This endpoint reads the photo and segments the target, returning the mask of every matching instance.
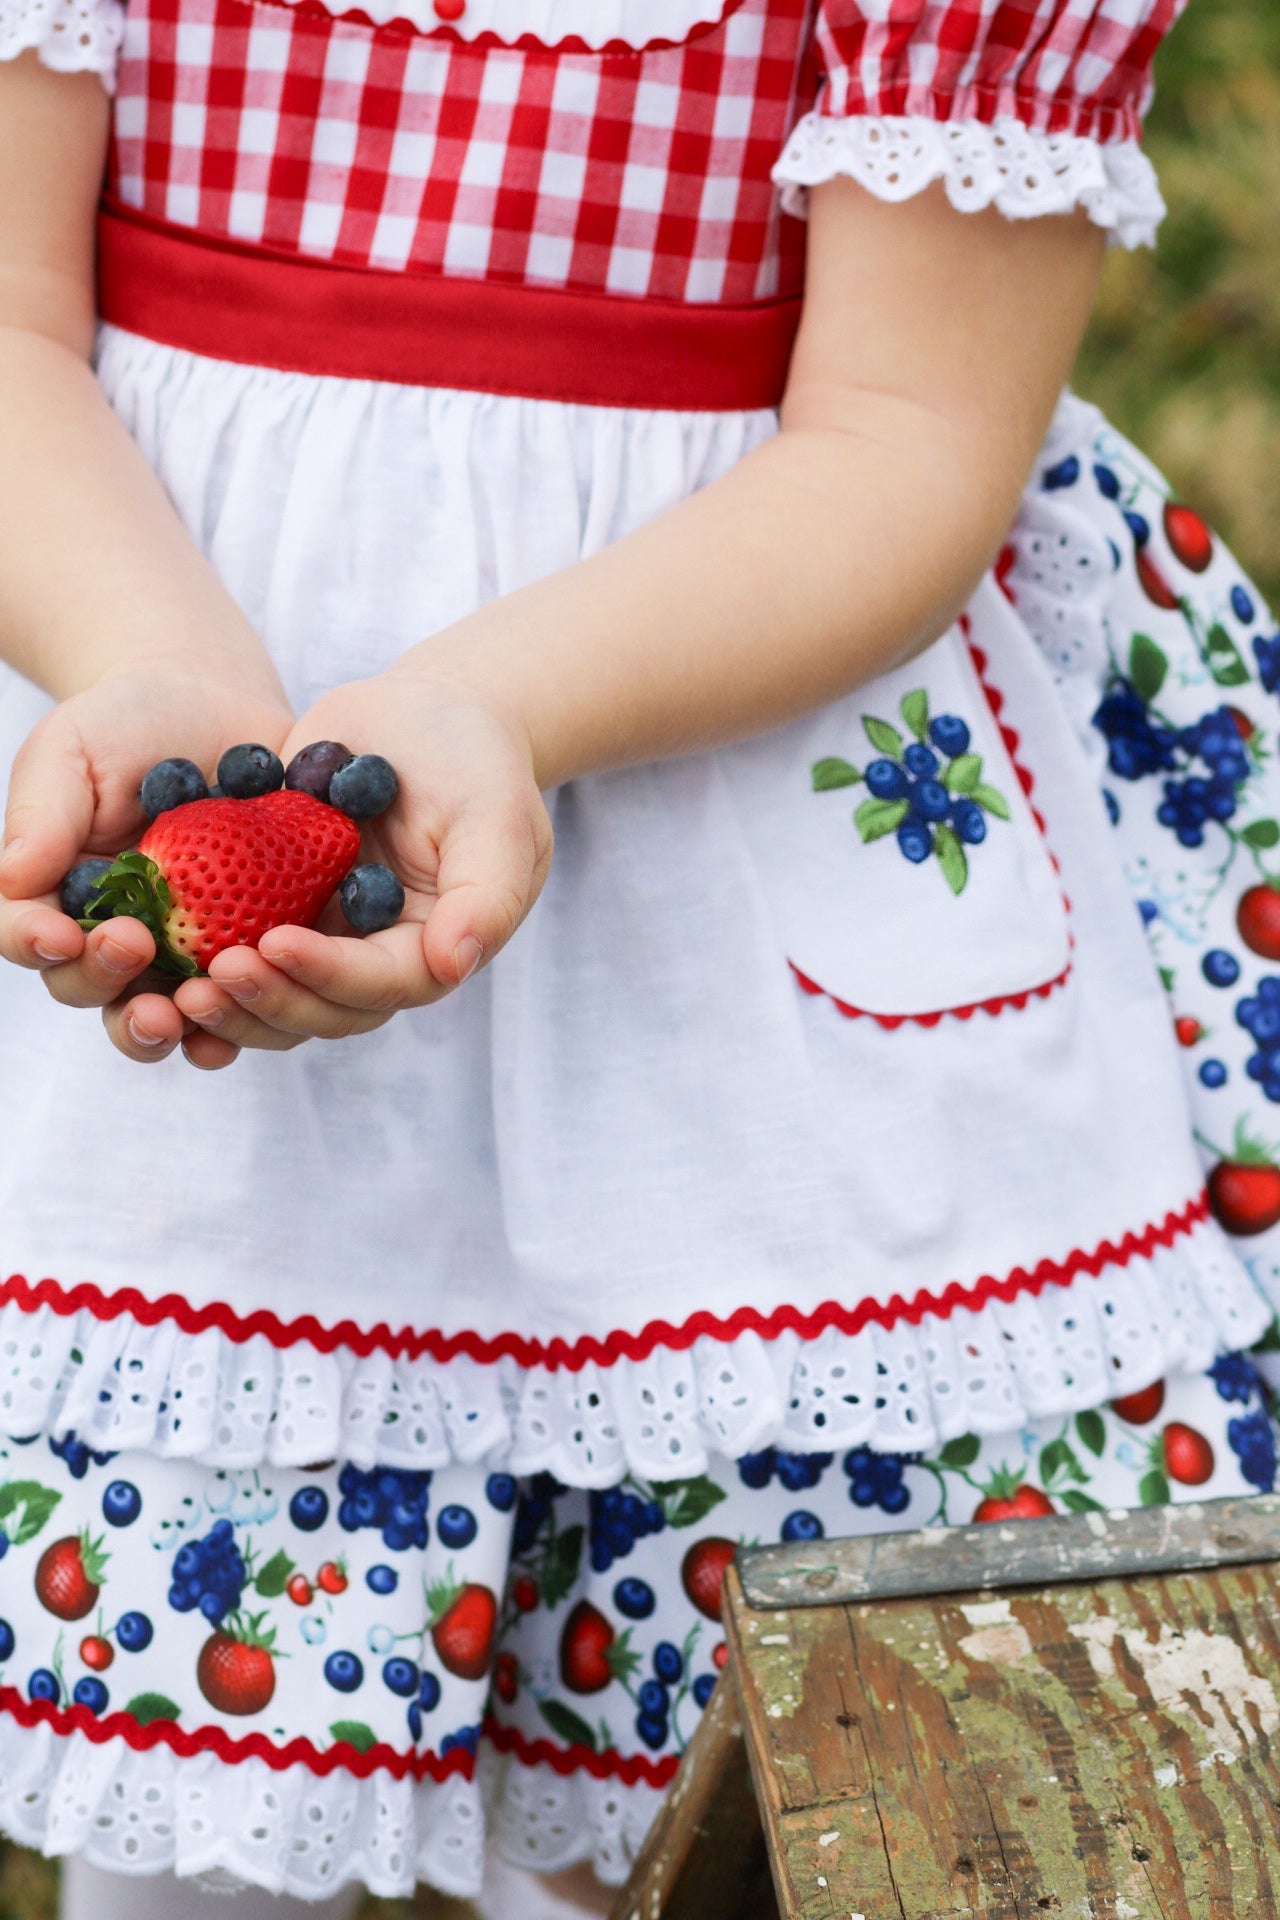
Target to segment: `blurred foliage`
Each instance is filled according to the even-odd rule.
[[[1145,138],[1170,209],[1156,253],[1112,251],[1074,384],[1164,468],[1175,488],[1212,520],[1273,604],[1280,608],[1280,0],[1195,0],[1157,63],[1157,95]],[[56,1871],[48,1862],[0,1843],[0,1920],[55,1920]],[[407,1902],[370,1902],[364,1920],[408,1920],[416,1909]],[[451,1902],[429,1906],[424,1900],[415,1911],[458,1920],[471,1910]]]
[[[1098,404],[1166,473],[1175,489],[1213,522],[1276,609],[1280,604],[1280,4],[1275,0],[1195,0],[1156,61],[1156,99],[1144,141],[1170,209],[1156,251],[1109,254],[1095,317],[1075,378],[1077,389]]]

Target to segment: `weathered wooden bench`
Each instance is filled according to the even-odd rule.
[[[1280,1915],[1280,1595],[1280,1498],[1264,1497],[1121,1514],[1093,1514],[745,1552],[726,1580],[724,1617],[731,1658],[636,1870],[614,1906],[614,1920],[928,1920],[940,1915],[1010,1920],[1273,1920]]]

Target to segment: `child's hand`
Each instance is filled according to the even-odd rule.
[[[179,987],[175,1004],[188,1019],[233,1045],[285,1050],[310,1037],[338,1038],[379,1027],[399,1009],[429,1004],[452,989],[506,944],[537,898],[552,858],[552,828],[531,768],[530,744],[518,721],[478,695],[443,680],[396,672],[340,688],[317,703],[294,728],[282,750],[284,760],[317,739],[338,739],[355,752],[375,752],[388,758],[399,774],[400,794],[388,814],[366,825],[362,857],[388,864],[406,886],[405,913],[391,929],[362,938],[340,933],[345,924],[334,908],[321,931],[281,927],[264,936],[257,951],[243,947],[218,955],[207,979],[189,980]]]
[[[87,854],[113,855],[134,844],[147,823],[137,797],[142,776],[153,763],[173,755],[190,758],[211,776],[219,756],[231,744],[252,739],[279,749],[293,718],[264,658],[260,672],[189,665],[183,660],[142,663],[106,677],[54,709],[35,728],[14,761],[0,870],[0,956],[41,973],[53,998],[70,1007],[103,1007],[108,1033],[118,1049],[137,1061],[163,1060],[181,1041],[194,1065],[225,1066],[236,1050],[186,1022],[171,1000],[172,983],[147,973],[155,953],[152,937],[138,920],[116,917],[88,935],[59,909],[58,890],[65,873]]]

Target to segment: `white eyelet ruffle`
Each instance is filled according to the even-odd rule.
[[[958,211],[977,211],[993,206],[1013,220],[1068,212],[1079,207],[1110,234],[1113,243],[1129,248],[1152,244],[1165,211],[1153,168],[1135,140],[1102,143],[1079,135],[1033,131],[1011,116],[999,116],[990,124],[972,119],[938,122],[919,116],[833,118],[810,112],[798,123],[772,173],[787,212],[804,215],[807,189],[838,177],[850,177],[882,201],[902,202],[941,180],[952,204]]]
[[[227,1892],[248,1885],[306,1900],[327,1900],[352,1880],[381,1898],[404,1898],[419,1880],[455,1897],[473,1897],[483,1885],[486,1826],[510,1863],[546,1873],[588,1859],[605,1885],[624,1882],[663,1797],[659,1789],[508,1760],[482,1745],[476,1777],[417,1782],[376,1775],[363,1780],[341,1771],[319,1777],[298,1763],[278,1772],[256,1757],[229,1766],[210,1753],[181,1757],[164,1745],[136,1751],[118,1737],[97,1744],[78,1731],[59,1737],[47,1724],[29,1728],[0,1716],[0,1801],[10,1839],[54,1857],[77,1853],[102,1870],[138,1876],[170,1871]]]
[[[114,90],[117,57],[123,33],[124,9],[119,0],[0,0],[0,61],[13,59],[34,48],[45,66],[63,73],[87,71],[99,74],[109,92]]]
[[[850,1332],[741,1334],[729,1341],[703,1335],[683,1351],[661,1346],[645,1358],[554,1368],[456,1358],[447,1362],[321,1351],[302,1341],[279,1350],[261,1334],[240,1342],[216,1329],[186,1335],[170,1321],[148,1328],[124,1313],[108,1320],[9,1303],[0,1312],[0,1429],[16,1437],[73,1431],[95,1450],[138,1449],[224,1468],[303,1466],[335,1458],[421,1469],[481,1462],[522,1474],[547,1469],[568,1485],[605,1488],[632,1473],[657,1482],[703,1473],[711,1453],[735,1458],[769,1444],[818,1452],[867,1443],[893,1453],[927,1448],[963,1433],[998,1434],[1033,1419],[1081,1411],[1173,1371],[1203,1369],[1219,1351],[1246,1347],[1263,1333],[1272,1313],[1214,1223],[1204,1219],[1149,1254],[1002,1301]]]

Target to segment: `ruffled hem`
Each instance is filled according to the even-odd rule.
[[[1153,167],[1135,140],[1100,142],[1079,135],[1033,131],[1011,116],[1000,116],[990,124],[973,119],[938,122],[919,116],[836,118],[810,112],[798,123],[773,171],[785,211],[803,216],[807,189],[838,177],[850,177],[878,198],[894,202],[906,200],[942,180],[951,203],[958,211],[977,211],[993,206],[1011,219],[1060,214],[1081,208],[1120,245],[1129,249],[1152,244],[1165,210]]]
[[[387,1899],[405,1897],[419,1880],[455,1897],[473,1897],[482,1887],[487,1823],[503,1856],[516,1865],[549,1873],[588,1859],[605,1885],[624,1882],[662,1799],[660,1788],[501,1757],[483,1746],[476,1777],[414,1782],[381,1774],[361,1780],[340,1771],[319,1778],[300,1764],[279,1771],[254,1758],[230,1766],[211,1754],[182,1757],[163,1745],[135,1751],[122,1737],[94,1743],[84,1733],[57,1734],[47,1723],[29,1727],[0,1715],[0,1828],[16,1842],[55,1857],[75,1853],[104,1870],[137,1876],[169,1871],[229,1890],[246,1884],[305,1900],[327,1899],[352,1881]]]
[[[88,71],[98,74],[109,92],[114,92],[117,57],[123,33],[124,10],[117,0],[0,0],[0,61],[8,61],[34,49],[45,66],[62,73]]]
[[[660,1322],[597,1358],[570,1356],[560,1364],[522,1364],[508,1353],[489,1361],[273,1339],[222,1311],[225,1324],[187,1332],[176,1321],[111,1303],[76,1307],[48,1281],[35,1290],[13,1281],[0,1315],[0,1428],[16,1438],[73,1431],[95,1450],[140,1450],[220,1468],[299,1467],[334,1458],[413,1469],[482,1463],[521,1474],[548,1470],[567,1485],[606,1488],[632,1473],[657,1482],[702,1474],[711,1454],[734,1458],[772,1444],[798,1452],[869,1444],[891,1453],[930,1448],[960,1434],[1009,1432],[1029,1420],[1082,1411],[1172,1372],[1202,1370],[1219,1351],[1244,1348],[1263,1333],[1272,1315],[1200,1199],[1158,1225],[1058,1263],[888,1305],[736,1314],[723,1322],[701,1313],[677,1328]]]

